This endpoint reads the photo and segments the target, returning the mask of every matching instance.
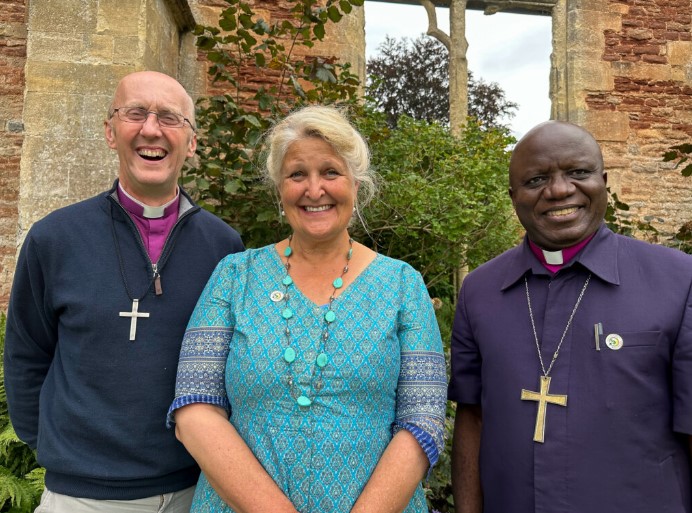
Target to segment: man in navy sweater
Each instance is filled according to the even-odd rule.
[[[184,330],[197,299],[218,261],[230,253],[244,250],[238,233],[196,205],[176,184],[185,159],[194,155],[196,142],[193,101],[177,81],[162,73],[144,71],[126,75],[118,85],[104,125],[107,143],[119,156],[118,179],[110,191],[53,212],[30,229],[19,256],[8,312],[5,354],[5,380],[11,419],[19,437],[37,451],[39,463],[46,468],[46,488],[37,512],[76,513],[89,511],[126,512],[161,511],[188,512],[199,469],[165,424],[166,411],[173,398],[179,349]]]

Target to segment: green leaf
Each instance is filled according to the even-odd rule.
[[[266,59],[264,55],[264,54],[257,52],[259,53],[255,53],[255,64],[259,67],[264,67],[266,63]]]
[[[202,50],[210,50],[215,47],[216,43],[214,39],[207,36],[201,36],[197,38],[197,46]]]
[[[250,114],[243,116],[244,121],[245,120],[252,125],[258,128],[261,128],[261,123],[256,114]]]
[[[219,25],[224,31],[231,32],[237,28],[237,24],[235,16],[223,16],[220,20]]]
[[[667,151],[669,152],[665,152],[663,156],[663,160],[664,162],[668,162],[674,160],[678,157],[678,152],[676,151]]]
[[[322,40],[325,36],[325,27],[323,23],[314,24],[313,31],[314,34],[317,39]]]
[[[692,143],[685,143],[675,146],[671,148],[677,150],[681,153],[688,154],[692,154]]]
[[[327,9],[327,13],[329,18],[332,22],[337,23],[341,20],[342,16],[341,12],[339,11],[337,7],[332,5]]]
[[[350,2],[347,0],[340,0],[339,4],[341,8],[342,11],[346,14],[350,14],[352,10],[352,6]]]
[[[224,191],[229,194],[236,194],[239,190],[241,186],[240,182],[236,181],[229,181],[224,184]]]
[[[683,176],[688,177],[692,176],[692,163],[690,164],[688,164],[681,172]]]
[[[250,29],[252,28],[254,24],[252,20],[252,16],[248,14],[243,14],[239,15],[238,20],[241,26],[245,29]]]

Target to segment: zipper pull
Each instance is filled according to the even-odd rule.
[[[153,263],[152,266],[154,277],[154,281],[155,295],[159,296],[163,294],[161,283],[161,277],[158,271],[158,267],[156,263]]]

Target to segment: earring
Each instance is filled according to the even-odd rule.
[[[285,217],[285,212],[286,211],[282,210],[281,209],[280,214],[282,217]]]

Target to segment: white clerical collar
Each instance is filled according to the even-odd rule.
[[[133,197],[125,191],[120,183],[118,183],[119,190],[130,200],[142,207],[143,211],[142,216],[146,218],[155,219],[162,218],[165,213],[165,209],[172,204],[178,199],[179,190],[176,186],[176,193],[174,198],[165,204],[160,206],[150,206],[143,203]]]
[[[553,251],[549,251],[542,249],[541,250],[547,264],[552,265],[561,265],[564,263],[563,254],[562,250]]]

